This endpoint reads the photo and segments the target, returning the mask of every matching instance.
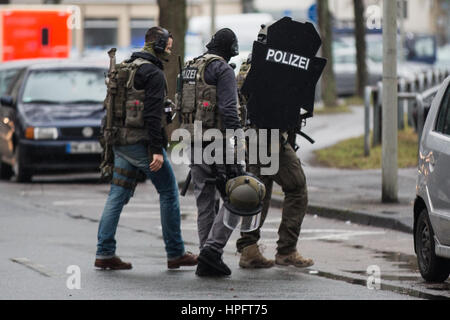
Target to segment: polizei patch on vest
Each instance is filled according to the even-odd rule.
[[[274,49],[269,48],[267,52],[266,61],[284,64],[305,70],[308,70],[310,59],[305,57],[288,52],[280,50]]]
[[[196,79],[197,74],[198,70],[197,68],[185,68],[182,72],[182,76],[184,81],[189,82],[195,81]]]

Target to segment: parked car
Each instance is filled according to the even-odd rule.
[[[414,205],[414,243],[420,272],[425,281],[436,282],[446,281],[450,273],[450,85],[450,77],[447,77],[441,86],[432,103],[422,134],[419,153],[418,176],[416,188],[417,196]]]
[[[437,60],[434,66],[436,68],[446,69],[450,69],[450,44],[447,44],[437,49]]]
[[[336,82],[336,91],[339,96],[354,95],[356,91],[357,64],[356,63],[356,49],[353,47],[341,47],[343,46],[333,49],[333,64]],[[369,56],[366,60],[368,74],[367,85],[376,85],[377,82],[382,80],[382,64],[374,62]]]
[[[96,63],[78,62],[62,59],[60,60],[28,60],[5,63],[0,66],[0,179],[10,179],[14,174],[19,182],[29,182],[34,174],[45,171],[78,170],[97,170],[99,165],[101,148],[98,141],[101,119],[104,115],[103,103],[106,93],[104,74],[107,70],[106,66]]]

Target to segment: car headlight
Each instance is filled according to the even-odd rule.
[[[57,128],[47,127],[28,127],[25,132],[25,136],[27,139],[42,140],[56,140],[58,137],[58,132]]]

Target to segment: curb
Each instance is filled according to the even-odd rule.
[[[345,221],[350,221],[357,224],[365,225],[389,229],[406,233],[413,234],[413,228],[410,226],[394,218],[377,216],[366,212],[354,211],[343,209],[326,207],[318,205],[310,204],[307,208],[307,214],[320,216],[321,217]],[[283,200],[279,198],[272,196],[270,207],[281,208],[283,207]],[[184,181],[179,181],[178,185],[181,191],[184,185]],[[191,183],[188,189],[188,193],[193,191],[193,185]]]
[[[360,212],[343,209],[325,207],[317,205],[308,205],[307,214],[313,214],[322,217],[345,221],[349,220],[354,223],[371,226],[385,228],[407,233],[412,234],[413,230],[410,226],[405,224],[394,218],[376,216],[365,212]],[[282,208],[283,204],[283,200],[281,199],[272,197],[271,206],[278,208]]]

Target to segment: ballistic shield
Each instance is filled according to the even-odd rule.
[[[247,105],[248,115],[250,122],[261,128],[287,130],[295,128],[298,124],[301,110],[309,116],[313,115],[314,107],[315,87],[326,64],[326,59],[315,57],[322,43],[322,42],[314,26],[310,22],[303,23],[295,21],[288,17],[284,17],[271,25],[267,29],[267,43],[255,41],[253,45],[252,58],[252,66],[240,91],[249,98]]]

